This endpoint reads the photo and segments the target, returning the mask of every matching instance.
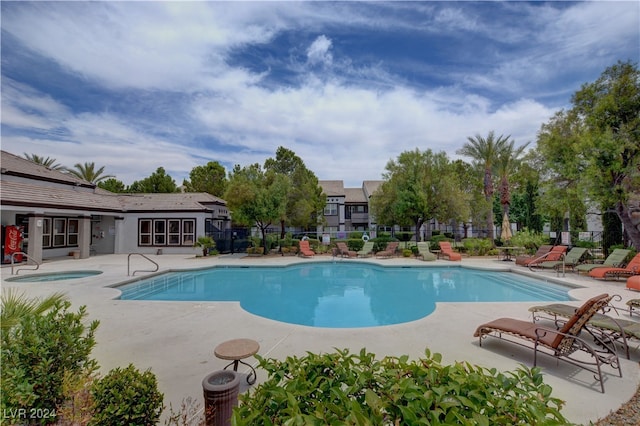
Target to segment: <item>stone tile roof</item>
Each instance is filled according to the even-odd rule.
[[[324,193],[328,196],[345,196],[344,184],[342,180],[319,180],[319,184],[322,188]]]
[[[363,188],[366,198],[371,197],[371,196],[379,187],[384,181],[380,180],[365,180],[367,181],[363,181]]]
[[[2,174],[7,174],[17,176],[27,177],[31,179],[85,186],[88,187],[95,187],[96,185],[79,178],[71,174],[57,170],[51,169],[5,151],[0,151],[1,155],[0,167],[2,170]]]
[[[207,193],[155,193],[153,194],[119,194],[118,197],[124,211],[129,212],[162,211],[198,211],[211,210],[207,205],[216,204],[226,204],[223,200]]]
[[[345,203],[367,203],[367,199],[364,193],[362,188],[345,188]]]

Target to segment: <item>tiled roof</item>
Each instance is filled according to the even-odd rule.
[[[345,196],[344,184],[342,180],[319,180],[319,184],[322,188],[324,193],[328,196]]]
[[[47,208],[72,209],[86,211],[97,211],[114,212],[123,211],[117,196],[113,194],[109,195],[99,194],[83,188],[74,189],[71,185],[69,189],[58,187],[49,187],[22,182],[16,182],[4,180],[0,182],[0,201],[3,206],[23,206]]]
[[[198,211],[209,210],[205,204],[224,204],[224,201],[207,193],[154,193],[152,194],[118,194],[123,209],[127,212],[156,211]]]
[[[345,188],[345,203],[367,203],[367,198],[366,198],[362,188]]]
[[[380,180],[366,180],[364,181],[363,182],[363,189],[366,197],[371,197],[371,196],[379,187],[384,181]]]
[[[90,187],[95,187],[94,184],[78,178],[74,175],[57,170],[51,169],[5,151],[1,151],[1,157],[0,166],[2,169],[2,174],[8,174],[18,176],[28,177],[35,180],[42,180],[61,183],[65,183],[73,185],[80,185]]]

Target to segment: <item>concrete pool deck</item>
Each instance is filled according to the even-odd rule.
[[[283,360],[288,356],[304,356],[307,351],[319,353],[348,348],[354,354],[364,348],[378,357],[408,355],[413,359],[422,357],[426,348],[443,355],[443,363],[462,361],[503,371],[516,369],[520,364],[531,366],[533,351],[490,338],[480,347],[473,333],[478,325],[502,316],[530,320],[528,308],[536,302],[504,303],[438,303],[433,314],[419,320],[403,324],[370,328],[340,329],[318,328],[288,324],[266,319],[244,311],[237,302],[159,302],[118,300],[119,291],[109,286],[132,280],[127,274],[127,255],[102,255],[84,259],[47,260],[37,271],[20,271],[19,275],[85,270],[102,270],[100,275],[61,281],[37,282],[6,282],[11,276],[11,266],[2,266],[2,289],[15,288],[30,296],[46,296],[54,292],[65,292],[76,308],[86,304],[90,319],[101,320],[96,335],[97,343],[91,356],[99,362],[102,372],[132,363],[141,370],[150,369],[158,378],[160,390],[164,393],[166,406],[178,410],[183,399],[191,397],[203,405],[201,380],[209,373],[224,367],[228,362],[216,358],[213,353],[215,346],[224,341],[241,337],[254,339],[260,343],[259,355]],[[608,366],[603,367],[606,394],[602,394],[591,373],[546,356],[539,357],[545,380],[553,389],[553,395],[567,402],[561,413],[572,422],[584,425],[603,417],[631,398],[640,383],[640,351],[637,340],[632,340],[631,360],[620,358],[623,374],[622,379]],[[203,258],[186,255],[147,255],[160,265],[160,271],[198,268],[220,265],[239,266],[262,265],[283,265],[301,262],[332,261],[331,255],[308,258],[269,256],[260,258],[241,255],[225,255]],[[577,287],[569,292],[576,305],[592,296],[605,292],[622,296],[621,307],[627,299],[640,298],[640,292],[625,290],[625,281],[600,281],[568,272],[564,278],[546,271],[533,273],[537,277],[550,280],[558,279]],[[398,266],[464,266],[496,270],[513,270],[525,273],[528,269],[492,258],[464,258],[461,262],[438,261],[424,262],[411,258],[376,259],[372,258],[351,260]],[[147,269],[152,265],[141,257],[133,256],[130,270]],[[257,385],[266,378],[266,373],[258,368]],[[136,280],[150,274],[137,272]],[[248,363],[256,365],[255,359],[249,357]],[[242,392],[249,387],[243,380]]]

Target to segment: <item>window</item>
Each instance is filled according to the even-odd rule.
[[[67,225],[67,246],[78,246],[79,224],[78,219],[68,219]]]
[[[333,216],[338,215],[338,204],[334,203],[326,204],[326,205],[324,209],[324,215],[327,216]]]
[[[42,242],[43,248],[47,248],[51,247],[52,242],[52,238],[51,219],[49,218],[43,218],[42,221],[42,226],[43,238]]]
[[[139,219],[138,232],[138,246],[192,246],[195,240],[195,219]]]
[[[167,220],[168,228],[168,245],[180,245],[181,242],[180,237],[180,220]]]
[[[183,228],[182,239],[183,245],[193,245],[195,241],[195,220],[183,220]]]
[[[66,245],[66,226],[67,224],[66,219],[58,218],[53,218],[53,247],[62,247]]]
[[[153,237],[154,245],[166,245],[166,220],[163,219],[159,220],[153,220]]]
[[[151,239],[151,224],[152,224],[151,220],[139,220],[139,241],[138,246],[144,246],[151,245],[152,240]]]

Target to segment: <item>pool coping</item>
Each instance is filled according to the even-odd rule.
[[[209,373],[225,366],[213,354],[213,348],[222,341],[240,337],[252,338],[260,342],[260,356],[282,359],[288,356],[300,356],[309,351],[318,353],[347,348],[357,353],[363,347],[380,357],[384,355],[422,357],[426,348],[443,355],[443,362],[467,361],[485,367],[511,371],[521,364],[531,365],[532,353],[501,342],[488,342],[480,348],[472,334],[477,325],[500,316],[528,319],[530,302],[506,302],[476,303],[478,309],[469,309],[467,302],[438,302],[435,311],[426,318],[402,324],[354,329],[318,328],[282,323],[253,315],[240,308],[238,302],[171,302],[119,300],[113,285],[146,278],[152,274],[128,277],[126,255],[107,255],[81,259],[67,259],[44,263],[38,273],[84,269],[103,270],[101,275],[70,280],[32,283],[6,281],[9,269],[2,267],[2,288],[12,287],[23,291],[30,296],[43,296],[58,291],[66,293],[75,307],[85,305],[91,319],[99,319],[101,323],[96,334],[97,344],[92,354],[105,372],[112,368],[125,366],[132,362],[140,369],[151,368],[158,378],[160,389],[165,395],[165,405],[177,408],[187,395],[201,402],[201,380]],[[640,381],[640,349],[634,349],[630,360],[622,359],[623,379],[606,374],[605,395],[600,393],[585,374],[570,366],[558,365],[549,356],[540,360],[545,379],[554,389],[553,395],[567,401],[563,414],[572,422],[585,424],[603,417],[629,399],[634,393]],[[179,255],[148,255],[162,266],[159,273],[170,270],[203,269],[213,265],[280,266],[288,264],[331,260],[331,256],[319,256],[315,258],[273,257],[258,258],[224,255],[207,258]],[[640,297],[640,292],[624,291],[624,281],[603,282],[569,273],[565,279],[547,271],[536,271],[534,276],[576,287],[568,293],[577,302],[604,292],[620,294],[624,300]],[[532,274],[528,269],[491,258],[465,258],[457,266]],[[411,258],[373,259],[352,259],[379,265],[408,266],[453,266],[451,262],[443,260],[425,262]],[[258,370],[258,383],[266,377],[264,371]]]

